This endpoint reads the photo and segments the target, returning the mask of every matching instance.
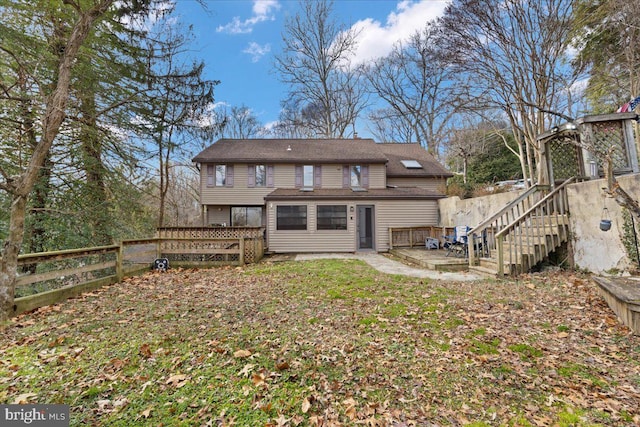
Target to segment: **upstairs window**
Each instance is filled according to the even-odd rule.
[[[248,164],[248,172],[247,185],[249,188],[260,187],[274,187],[274,165],[254,164]]]
[[[225,186],[226,184],[226,178],[227,174],[226,165],[216,165],[215,168],[215,186]]]
[[[303,187],[308,188],[313,188],[314,186],[314,166],[312,165],[304,165],[303,168]]]
[[[356,190],[369,188],[369,165],[343,165],[343,188],[351,188]]]
[[[295,165],[295,187],[305,190],[309,190],[321,188],[322,184],[321,180],[322,170],[321,165]]]
[[[362,173],[361,169],[362,169],[360,165],[354,165],[350,166],[350,186],[358,188],[363,186],[362,183]]]
[[[255,165],[255,186],[258,187],[265,187],[266,185],[266,169],[265,165]]]
[[[221,186],[232,187],[233,185],[233,165],[229,165],[219,164],[215,165],[211,164],[206,166],[207,176],[207,187]]]

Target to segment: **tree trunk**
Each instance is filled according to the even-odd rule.
[[[0,324],[4,323],[14,312],[14,299],[17,274],[18,255],[24,238],[24,224],[27,198],[32,191],[41,169],[44,165],[65,116],[66,105],[68,100],[71,80],[71,72],[80,48],[89,34],[95,21],[106,12],[114,0],[102,0],[89,10],[81,14],[75,24],[64,49],[64,53],[60,59],[57,70],[57,78],[50,96],[46,97],[46,106],[41,120],[42,126],[41,138],[34,150],[24,171],[14,179],[7,183],[12,202],[9,224],[9,232],[2,248],[0,267]]]
[[[17,276],[18,256],[23,238],[26,207],[26,197],[21,195],[14,195],[12,198],[9,227],[9,232],[2,249],[2,258],[0,258],[0,327],[15,312],[14,299]]]
[[[46,237],[46,217],[47,219],[46,208],[48,199],[51,192],[51,175],[53,164],[48,156],[45,162],[44,167],[40,169],[38,180],[35,185],[31,201],[31,212],[27,220],[29,225],[24,236],[24,248],[29,253],[43,252],[46,249],[44,244]],[[37,262],[23,266],[22,271],[33,274],[36,272]]]
[[[102,161],[102,143],[98,136],[97,129],[95,93],[83,94],[81,101],[81,109],[83,118],[80,139],[82,146],[83,160],[86,177],[86,190],[88,205],[91,212],[87,219],[91,226],[92,239],[96,245],[105,245],[113,243],[109,227],[109,208],[105,181],[106,169]]]

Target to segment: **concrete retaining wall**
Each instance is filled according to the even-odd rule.
[[[582,268],[597,274],[627,271],[632,267],[632,262],[629,258],[622,242],[624,235],[622,209],[612,198],[602,198],[607,184],[606,180],[600,179],[570,185],[567,189],[570,209],[570,227],[574,256],[574,261],[576,268]],[[616,177],[622,189],[637,200],[640,196],[640,174]],[[607,207],[608,215],[612,222],[611,230],[605,232],[600,230],[599,226],[604,206]],[[636,222],[636,230],[640,231],[640,223]]]
[[[624,235],[622,209],[612,198],[603,199],[603,187],[607,186],[606,180],[598,179],[569,185],[567,189],[570,211],[570,239],[573,249],[573,260],[576,268],[584,269],[597,274],[629,271],[634,263],[629,258],[622,241]],[[456,196],[439,200],[439,210],[440,226],[468,225],[474,227],[486,218],[499,210],[518,196],[525,190],[521,190],[462,200]],[[640,174],[634,174],[617,177],[620,187],[637,200],[640,199]],[[600,230],[599,223],[601,219],[604,203],[606,203],[609,217],[612,221],[612,228],[606,232]],[[640,223],[636,220],[636,229],[640,232]]]
[[[482,221],[501,209],[525,191],[526,190],[519,190],[467,199],[461,199],[456,196],[438,200],[439,208],[439,212],[440,226],[454,227],[460,225],[466,225],[473,228]]]

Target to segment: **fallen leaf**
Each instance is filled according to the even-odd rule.
[[[252,383],[257,387],[261,386],[266,385],[265,380],[265,375],[262,373],[257,373],[252,375]]]
[[[142,411],[140,415],[146,419],[150,417],[151,416],[152,408],[149,408]]]
[[[37,394],[33,393],[25,393],[18,396],[14,399],[14,404],[24,404],[28,403],[29,399],[30,399],[37,396]]]
[[[285,360],[279,360],[276,364],[276,369],[280,371],[285,370],[290,368],[290,367],[289,363]]]
[[[238,375],[247,377],[253,369],[256,366],[252,364],[246,364],[243,368],[239,373]]]
[[[150,347],[147,343],[146,343],[142,345],[139,350],[140,354],[145,358],[149,358],[153,355],[152,354]]]
[[[302,412],[306,414],[311,407],[311,405],[310,401],[306,398],[303,400],[302,407]]]
[[[235,358],[245,358],[251,356],[252,353],[250,351],[246,350],[238,350],[233,353]]]
[[[167,385],[172,385],[176,387],[176,388],[180,388],[184,386],[188,380],[189,379],[186,375],[182,374],[178,374],[170,377],[169,378],[166,382]]]
[[[356,417],[356,402],[353,398],[350,398],[346,399],[342,402],[345,407],[345,413],[349,419],[353,421]]]

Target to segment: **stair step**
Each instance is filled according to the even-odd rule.
[[[542,217],[536,216],[532,217],[528,220],[530,224],[539,224],[562,225],[569,225],[569,220],[568,215],[565,214],[561,215],[554,215]]]
[[[496,277],[497,273],[497,269],[493,269],[485,267],[479,266],[470,266],[469,269],[470,272],[474,272],[487,277]]]
[[[468,268],[477,267],[493,271],[494,276],[498,271],[498,265],[497,258],[479,258],[479,265],[475,266],[471,266]],[[505,261],[503,269],[505,275],[509,275],[512,270],[512,265]]]

